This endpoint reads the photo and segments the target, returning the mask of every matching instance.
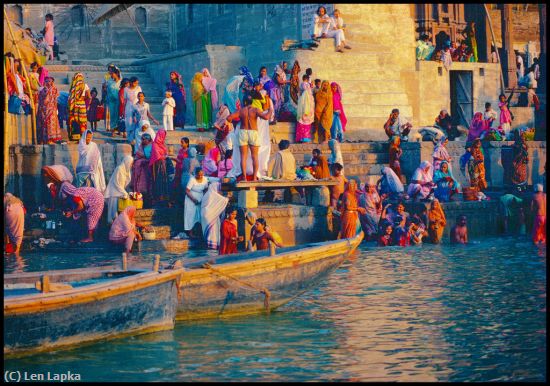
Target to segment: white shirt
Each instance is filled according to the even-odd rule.
[[[339,18],[332,17],[331,20],[331,25],[330,29],[342,29],[344,26],[344,22],[342,17],[337,17]]]
[[[163,107],[164,105],[163,111],[163,115],[168,115],[173,116],[174,114],[174,109],[176,106],[175,100],[171,97],[169,98],[165,98],[162,103]]]

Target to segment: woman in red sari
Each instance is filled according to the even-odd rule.
[[[57,100],[59,93],[54,83],[54,79],[48,76],[45,80],[45,85],[39,93],[38,99],[37,120],[37,129],[39,141],[44,144],[52,144],[62,139],[57,112],[58,108],[57,104]]]
[[[346,190],[343,194],[342,200],[341,221],[341,230],[338,239],[353,238],[357,233],[358,211],[362,214],[366,214],[366,210],[358,205],[358,201],[356,195],[357,183],[354,179],[350,179],[347,185]]]
[[[221,240],[219,252],[220,255],[229,254],[233,254],[237,253],[237,243],[243,241],[244,237],[238,235],[236,216],[237,218],[237,210],[231,207],[226,210],[226,217],[222,224],[221,231]]]

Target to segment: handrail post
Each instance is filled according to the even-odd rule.
[[[156,272],[160,271],[159,270],[160,264],[160,254],[159,256],[158,254],[154,256],[154,258],[152,270]]]

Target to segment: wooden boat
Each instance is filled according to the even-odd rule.
[[[181,296],[178,306],[176,320],[185,320],[218,317],[269,311],[277,308],[315,286],[346,259],[356,249],[363,239],[363,233],[361,232],[353,238],[326,242],[313,243],[278,249],[274,255],[270,250],[222,256],[216,258],[214,262],[206,263],[204,259],[187,260],[183,264],[186,269],[180,284]]]
[[[66,346],[111,338],[171,329],[174,327],[177,301],[178,281],[183,273],[182,269],[168,270],[163,272],[138,270],[129,271],[117,269],[90,268],[40,272],[35,272],[4,275],[4,355],[9,356],[19,356]]]

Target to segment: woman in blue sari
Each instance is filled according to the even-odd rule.
[[[441,161],[439,169],[434,172],[433,182],[437,185],[434,191],[435,197],[440,201],[446,202],[449,201],[453,194],[460,192],[460,184],[454,177],[450,169],[447,161]]]
[[[175,71],[170,72],[170,81],[167,85],[166,91],[172,91],[172,97],[175,101],[176,105],[174,117],[174,127],[179,127],[184,128],[185,123],[186,111],[186,94],[181,75]]]

